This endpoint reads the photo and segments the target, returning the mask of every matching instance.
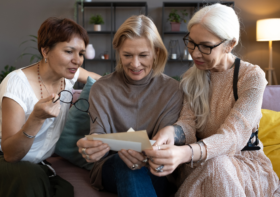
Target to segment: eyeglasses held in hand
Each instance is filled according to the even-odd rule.
[[[73,95],[70,91],[66,90],[62,90],[62,91],[58,93],[58,98],[54,100],[53,99],[53,103],[57,102],[59,100],[64,103],[72,104],[73,105],[80,111],[88,113],[93,124],[96,121],[97,117],[93,120],[93,119],[90,113],[89,112],[89,105],[90,107],[88,100],[83,98],[78,99],[77,101],[73,103],[72,101],[73,99]]]

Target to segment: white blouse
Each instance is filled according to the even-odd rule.
[[[29,161],[33,163],[38,163],[43,160],[51,156],[54,152],[56,144],[59,138],[64,127],[65,122],[67,114],[69,109],[69,104],[61,103],[61,109],[59,115],[55,118],[50,118],[46,119],[42,126],[40,130],[34,139],[34,141],[29,151],[24,157],[21,161]],[[27,120],[33,110],[34,106],[38,101],[28,80],[21,68],[10,73],[2,82],[0,86],[0,142],[1,144],[2,132],[2,101],[3,97],[7,97],[14,100],[21,106],[25,113],[25,120]],[[72,92],[74,85],[78,78],[79,74],[79,68],[74,76],[74,78],[70,80],[65,78],[65,90],[68,90]],[[1,145],[0,145],[0,149],[2,152]]]

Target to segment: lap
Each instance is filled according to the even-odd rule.
[[[24,197],[26,196],[31,197],[40,196],[44,197],[53,196],[63,196],[64,190],[68,196],[73,196],[73,189],[72,185],[58,176],[53,177],[49,178],[52,173],[47,166],[38,165],[27,161],[23,161],[12,163],[6,162],[1,154],[0,156],[0,188],[6,188],[0,190],[0,196],[5,196],[10,197],[19,196]]]
[[[246,151],[243,153],[232,156],[227,156],[227,155],[216,157],[206,161],[203,165],[197,166],[194,170],[187,167],[183,170],[189,171],[188,175],[185,179],[176,196],[187,196],[195,193],[199,196],[208,196],[221,194],[221,196],[261,196],[268,193],[271,197],[279,185],[279,180],[270,166],[270,163],[266,159],[262,152],[253,152]]]
[[[120,185],[122,184],[131,185],[131,188],[135,187],[141,189],[142,186],[143,189],[150,190],[147,188],[153,187],[158,197],[159,196],[167,196],[171,194],[175,189],[173,185],[169,183],[166,177],[157,177],[150,173],[149,169],[143,167],[138,170],[133,170],[129,169],[126,165],[120,158],[117,153],[110,158],[103,164],[102,171],[102,183],[105,189],[106,190],[113,193],[118,193],[118,183]]]

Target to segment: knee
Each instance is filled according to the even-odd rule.
[[[39,184],[40,182],[44,182],[49,179],[48,178],[46,174],[39,165],[35,164],[25,161],[20,161],[22,162],[12,163],[8,163],[8,161],[5,165],[5,172],[2,171],[0,175],[2,180],[9,181],[10,181],[19,185],[24,185],[24,187],[34,188],[34,183]]]
[[[12,163],[1,163],[0,177],[1,177],[0,181],[0,185],[4,185],[7,186],[6,189],[0,192],[2,194],[1,192],[5,193],[8,196],[34,196],[33,194],[37,192],[37,190],[41,190],[38,188],[49,188],[49,182],[48,177],[44,171],[39,165],[21,161],[22,162]]]
[[[227,156],[220,156],[209,160],[206,165],[207,166],[207,170],[211,176],[215,177],[219,176],[224,173],[228,173],[231,169],[233,166],[231,159]]]

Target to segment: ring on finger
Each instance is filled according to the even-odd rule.
[[[147,163],[148,159],[149,158],[145,158],[142,162]]]
[[[90,160],[89,155],[85,154],[87,160]]]
[[[131,168],[133,170],[137,169],[139,165],[137,164],[133,164]]]
[[[158,172],[163,172],[164,165],[161,165],[156,168],[154,169]]]
[[[157,144],[158,150],[161,150],[161,147],[158,145]]]
[[[85,153],[86,149],[87,148],[82,148],[82,153],[85,155],[87,155],[86,151]]]

